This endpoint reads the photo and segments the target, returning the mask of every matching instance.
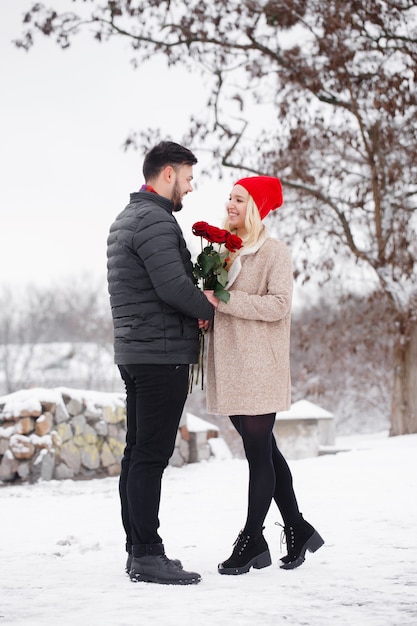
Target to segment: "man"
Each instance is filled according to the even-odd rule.
[[[162,475],[173,452],[179,423],[188,391],[189,364],[198,362],[198,328],[214,317],[214,308],[209,301],[211,294],[204,294],[196,287],[193,279],[191,257],[173,212],[181,210],[183,196],[192,191],[193,165],[198,161],[191,151],[175,143],[164,141],[152,148],[144,159],[143,172],[146,183],[137,193],[131,193],[130,202],[111,226],[108,241],[108,285],[113,318],[115,359],[126,387],[127,421],[127,435],[119,485],[123,526],[126,533],[126,548],[129,555],[126,567],[132,581],[143,581],[167,584],[196,584],[202,579],[198,573],[184,571],[180,561],[167,559],[158,529]]]

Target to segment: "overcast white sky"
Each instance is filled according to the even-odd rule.
[[[97,277],[105,275],[107,231],[111,222],[128,201],[130,192],[137,190],[143,181],[141,171],[142,155],[135,151],[123,152],[122,145],[129,132],[159,125],[174,140],[179,140],[186,127],[189,114],[198,112],[205,104],[205,95],[196,75],[189,75],[184,71],[168,70],[159,59],[135,71],[128,62],[131,57],[127,42],[115,41],[111,44],[96,44],[91,37],[77,38],[69,50],[61,51],[53,41],[41,37],[29,53],[14,47],[10,41],[21,33],[21,16],[32,4],[32,0],[0,0],[0,94],[0,284],[48,284],[75,274],[87,273]],[[201,180],[198,164],[195,168],[196,191],[185,200],[184,209],[178,217],[187,238],[194,240],[189,230],[193,222],[202,219],[218,225],[221,220],[231,181]],[[65,1],[50,0],[46,5],[65,6]]]

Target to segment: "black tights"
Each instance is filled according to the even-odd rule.
[[[244,532],[248,534],[260,534],[272,500],[275,500],[285,525],[290,525],[299,520],[300,515],[294,490],[291,472],[287,463],[277,446],[273,431],[275,420],[275,413],[254,416],[240,415],[230,416],[231,421],[242,438],[245,453],[249,466],[248,512]]]

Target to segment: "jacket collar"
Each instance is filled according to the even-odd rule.
[[[241,270],[242,266],[241,257],[244,256],[254,254],[258,251],[269,237],[268,233],[265,228],[262,234],[257,243],[252,246],[248,248],[243,248],[238,257],[234,261],[228,273],[228,282],[226,286],[226,290],[230,288],[237,278]]]
[[[138,191],[130,194],[130,203],[140,202],[144,201],[154,203],[160,206],[172,214],[174,206],[172,201],[158,194],[148,191]]]

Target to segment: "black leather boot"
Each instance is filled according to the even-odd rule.
[[[138,551],[134,551],[129,575],[132,582],[151,582],[160,584],[175,585],[181,585],[196,584],[201,581],[201,577],[198,573],[185,571],[165,555],[163,544],[142,545],[138,546]]]
[[[305,561],[305,554],[307,550],[312,553],[317,551],[325,542],[313,526],[303,519],[302,514],[300,521],[290,526],[284,526],[283,532],[287,546],[288,554],[281,558],[281,563],[280,567],[283,569],[293,569],[299,567]]]
[[[260,569],[271,565],[271,558],[269,549],[266,541],[262,534],[255,536],[244,534],[242,530],[234,544],[234,548],[231,557],[218,565],[218,571],[220,574],[237,575],[247,573],[252,566],[256,569]]]
[[[126,549],[128,553],[128,554],[125,567],[126,572],[129,576],[132,565],[133,556],[132,552],[132,548],[127,546]],[[183,566],[180,560],[176,559],[171,559],[171,560],[175,565],[181,569],[183,569]]]

